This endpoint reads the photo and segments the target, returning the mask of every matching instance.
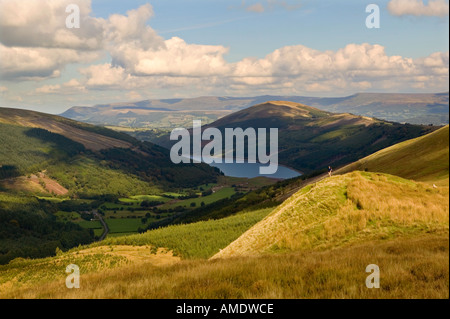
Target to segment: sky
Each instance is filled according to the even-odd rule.
[[[71,107],[151,99],[209,96],[299,95],[306,96],[345,96],[360,92],[376,92],[435,93],[448,91],[449,65],[449,9],[448,0],[386,0],[382,1],[342,0],[156,0],[152,1],[136,0],[127,1],[117,0],[0,0],[0,106],[23,108],[58,114]],[[379,9],[379,28],[368,28],[366,20],[373,22],[374,11],[365,12],[368,4],[376,4]],[[73,22],[73,11],[65,9],[73,3],[79,8],[79,28],[67,28],[66,20]]]

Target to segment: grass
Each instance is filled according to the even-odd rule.
[[[36,265],[34,261],[23,261],[0,269],[0,298],[141,298],[188,299],[203,298],[212,299],[237,298],[264,299],[283,298],[287,299],[346,298],[380,298],[384,299],[399,298],[449,298],[449,243],[447,235],[426,234],[417,238],[396,239],[383,242],[369,242],[349,247],[343,247],[328,251],[305,251],[286,254],[282,257],[275,255],[230,259],[177,261],[169,262],[163,267],[156,266],[154,260],[139,258],[131,258],[130,253],[120,255],[120,246],[111,248],[105,245],[101,254],[93,252],[89,255],[80,253],[60,257],[52,262],[46,261],[39,269],[40,277],[35,270]],[[80,289],[66,289],[64,268],[70,263],[74,263],[80,266],[81,272]],[[380,289],[368,289],[365,285],[367,274],[364,269],[370,264],[377,264],[380,268]],[[143,247],[142,254],[148,249]]]
[[[64,201],[69,200],[69,198],[53,197],[37,196],[36,197],[41,200],[51,201],[49,202],[59,203]]]
[[[140,218],[128,218],[114,219],[108,218],[104,220],[106,222],[108,226],[110,231],[109,234],[131,233],[135,233],[137,232],[139,228],[144,228],[145,224],[142,223]]]
[[[103,234],[104,230],[104,229],[100,221],[96,220],[90,221],[83,220],[79,222],[77,224],[86,229],[91,229],[94,231],[94,235],[98,237],[99,237]]]
[[[210,204],[219,200],[230,197],[236,193],[234,187],[225,187],[209,195],[196,198],[183,200],[171,203],[167,203],[161,206],[162,209],[172,209],[180,206],[188,208],[191,207],[201,207],[202,202],[206,205]],[[194,204],[196,206],[190,206]]]
[[[427,184],[411,181],[381,173],[354,172],[344,175],[325,179],[313,185],[308,189],[299,191],[276,209],[262,221],[250,229],[228,247],[220,252],[216,257],[226,257],[248,255],[257,255],[263,253],[285,252],[309,249],[328,249],[364,241],[377,239],[384,240],[418,233],[449,231],[449,186],[436,188]]]
[[[365,170],[375,172],[382,172],[418,181],[431,182],[442,182],[448,184],[449,172],[449,126],[446,126],[430,134],[397,144],[377,152],[345,167],[337,171],[337,173],[344,173],[355,170]]]
[[[145,232],[147,233],[122,237],[108,238],[103,242],[92,245],[151,245],[157,248],[163,247],[172,250],[177,254],[185,258],[209,258],[237,238],[241,234],[270,213],[271,209],[266,209],[244,213],[218,220],[205,221],[183,225],[175,225]],[[141,221],[138,219],[121,219],[115,221],[119,224],[125,221]],[[110,222],[115,220],[107,220],[108,225],[113,226]],[[123,232],[126,225],[124,224],[121,229]]]
[[[442,144],[438,141],[442,130],[425,142],[420,139],[397,145],[391,150],[385,168],[381,164],[382,155],[373,156],[374,167],[388,172],[397,172],[401,177],[388,174],[360,171],[334,176],[303,188],[277,208],[238,214],[227,218],[162,228],[137,235],[112,237],[120,233],[114,233],[104,241],[71,250],[51,258],[26,260],[20,258],[0,268],[0,298],[293,298],[449,298],[449,198],[448,175],[448,126],[447,141]],[[82,274],[81,289],[68,290],[65,286],[65,267],[71,263],[79,264]],[[381,289],[366,289],[366,267],[370,264],[377,264],[381,271]],[[409,172],[401,170],[410,165],[418,175],[403,175]],[[126,234],[128,230],[122,219],[117,226]],[[417,152],[417,147],[427,147],[433,145],[424,153]],[[99,224],[87,222],[96,231]],[[440,181],[437,187],[431,186],[435,179]],[[140,219],[126,219],[132,224]],[[170,252],[185,259],[175,258]],[[443,164],[446,153],[447,167]],[[413,177],[425,182],[412,181]]]

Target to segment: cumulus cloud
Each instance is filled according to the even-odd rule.
[[[86,82],[88,86],[96,87],[125,88],[132,90],[146,87],[159,88],[176,88],[187,87],[213,91],[217,88],[227,88],[230,94],[264,91],[273,91],[280,94],[304,94],[305,92],[362,91],[370,89],[398,89],[414,87],[444,87],[448,84],[449,52],[437,52],[423,58],[413,59],[407,57],[387,55],[383,46],[367,44],[350,44],[336,51],[324,51],[316,50],[300,45],[280,48],[261,59],[247,58],[235,63],[225,63],[222,56],[224,52],[211,49],[217,59],[218,73],[211,65],[206,53],[197,51],[198,56],[192,56],[179,52],[179,46],[189,46],[180,39],[176,39],[173,43],[178,43],[177,49],[173,48],[174,44],[168,41],[164,53],[157,51],[153,52],[147,65],[144,58],[128,57],[140,63],[134,64],[130,62],[130,68],[108,64],[93,66],[81,71],[87,78]],[[202,56],[206,56],[203,70],[200,61]],[[169,52],[178,52],[179,61]],[[191,61],[188,67],[181,61]],[[151,52],[140,52],[145,55]]]
[[[223,56],[228,52],[228,49],[222,46],[188,44],[183,40],[177,37],[164,41],[165,47],[159,50],[144,50],[139,48],[125,47],[121,47],[111,52],[115,62],[126,68],[130,72],[135,75],[147,76],[152,75],[194,76],[204,76],[225,74],[229,69]]]
[[[3,79],[14,80],[41,80],[46,78],[59,77],[62,69],[69,63],[84,62],[92,61],[99,58],[99,53],[87,51],[80,51],[69,49],[39,48],[9,47],[0,44],[0,74]]]
[[[0,0],[0,42],[6,46],[27,47],[60,48],[68,48],[80,50],[95,50],[102,47],[104,24],[104,20],[95,18],[89,15],[91,11],[91,0],[24,0],[20,1],[6,0]],[[80,9],[80,29],[70,29],[66,28],[66,19],[69,14],[64,11],[69,4],[77,4]]]
[[[423,0],[391,0],[387,6],[388,10],[392,15],[399,16],[407,15],[420,16],[436,16],[443,17],[449,15],[449,5],[447,1],[443,0],[429,0],[426,5]]]
[[[40,93],[49,94],[59,92],[61,88],[61,85],[57,84],[58,85],[45,85],[41,87],[36,89],[36,93]]]
[[[131,75],[127,74],[122,67],[115,67],[110,64],[106,63],[106,64],[97,65],[93,65],[86,68],[80,70],[80,73],[86,76],[88,80],[87,79],[86,85],[92,88],[113,87],[117,85],[122,85],[131,79]]]
[[[104,20],[90,17],[91,7],[91,0],[26,0],[20,1],[0,0],[0,53],[1,57],[0,66],[1,78],[9,80],[41,80],[49,78],[59,77],[66,64],[93,62],[100,57],[100,50],[103,46]],[[65,9],[68,4],[76,4],[80,7],[81,29],[67,29],[65,23],[67,15]]]
[[[413,59],[405,57],[387,55],[383,46],[366,44],[350,44],[336,51],[319,51],[301,45],[295,46],[287,46],[276,50],[262,59],[245,59],[235,64],[232,76],[235,82],[244,83],[249,86],[257,86],[270,84],[275,87],[281,86],[285,83],[293,83],[293,87],[299,86],[304,88],[308,91],[321,92],[330,92],[337,89],[360,90],[366,90],[372,88],[384,88],[387,82],[393,88],[402,86],[407,87],[418,82],[443,87],[448,84],[449,58],[449,52],[436,52],[425,58]]]
[[[150,89],[183,92],[201,92],[207,94],[245,95],[250,94],[306,94],[310,92],[349,92],[369,90],[394,90],[414,87],[421,88],[435,87],[437,91],[448,85],[449,52],[436,52],[426,57],[418,59],[386,54],[384,46],[369,44],[349,44],[335,51],[321,51],[301,45],[287,46],[275,50],[263,58],[246,58],[234,63],[227,62],[225,57],[229,49],[220,45],[191,44],[178,37],[167,39],[161,37],[147,24],[153,15],[152,5],[147,4],[123,14],[113,14],[107,20],[89,17],[91,9],[89,0],[77,0],[83,15],[81,34],[75,29],[58,28],[65,23],[65,0],[26,0],[20,1],[0,0],[0,72],[4,80],[40,80],[58,77],[68,64],[88,64],[79,67],[80,78],[57,84],[43,84],[33,92],[39,94],[75,94],[92,90],[130,90],[130,97],[147,96],[141,92]],[[265,2],[258,2],[264,10],[277,6],[289,8],[296,3],[270,0]],[[111,57],[111,62],[91,64],[107,54]],[[47,18],[37,5],[39,1],[46,9]],[[392,0],[389,5],[398,5],[401,1]],[[430,1],[427,6],[433,9],[436,5]]]

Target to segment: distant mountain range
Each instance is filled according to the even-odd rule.
[[[340,113],[350,113],[403,123],[444,125],[449,123],[449,92],[444,93],[426,94],[361,93],[345,97],[325,98],[297,96],[276,96],[236,97],[204,97],[181,99],[148,100],[136,102],[130,102],[98,105],[91,107],[74,106],[60,115],[68,118],[89,123],[110,126],[120,126],[138,128],[144,127],[149,128],[168,129],[181,126],[185,127],[195,119],[201,119],[205,123],[210,123],[222,117],[230,114],[267,101],[279,100],[299,103],[311,106],[326,111]]]

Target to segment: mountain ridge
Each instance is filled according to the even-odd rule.
[[[148,127],[158,128],[166,125],[168,118],[176,116],[178,121],[174,121],[173,126],[189,114],[198,117],[204,116],[211,122],[231,113],[271,100],[282,100],[305,104],[325,111],[343,113],[351,113],[364,116],[374,117],[389,121],[404,122],[415,124],[428,124],[443,125],[449,123],[449,92],[440,93],[358,93],[343,97],[318,97],[265,95],[250,97],[223,97],[211,96],[192,98],[149,100],[96,105],[91,107],[72,107],[60,115],[89,123],[115,126]],[[139,116],[124,117],[123,113],[134,111],[140,111]],[[150,122],[155,121],[155,117],[166,119],[153,127]],[[156,109],[167,109],[165,111]],[[145,110],[146,106],[150,110]]]

